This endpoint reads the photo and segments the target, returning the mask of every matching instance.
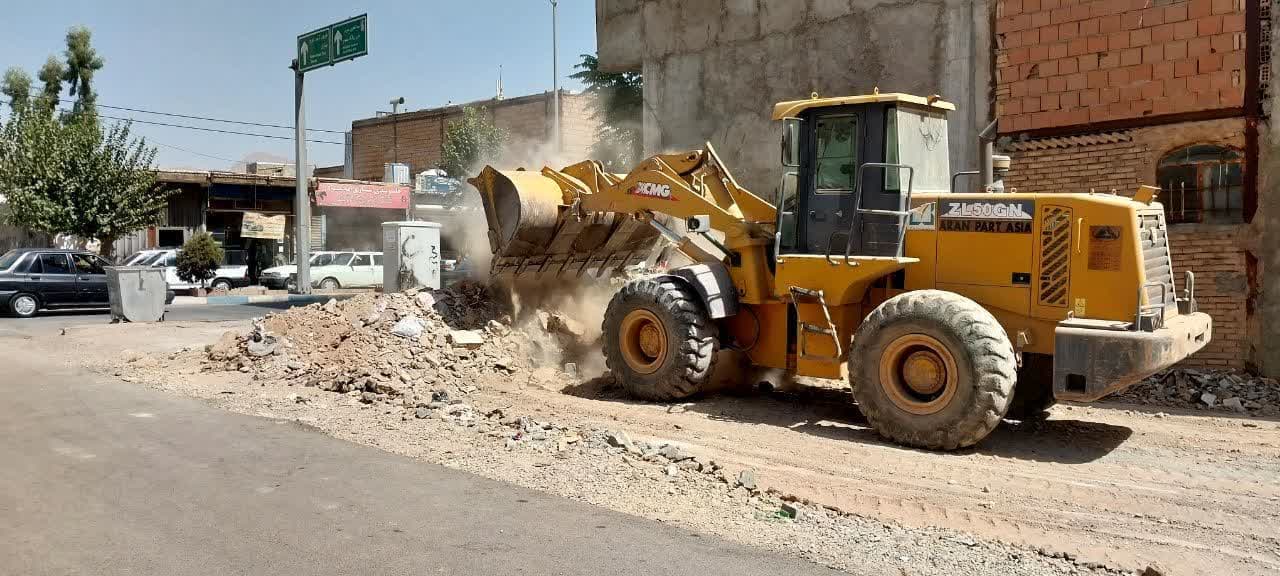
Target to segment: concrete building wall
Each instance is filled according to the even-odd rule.
[[[561,129],[563,150],[558,159],[551,152],[552,117],[553,109],[551,93],[498,100],[480,101],[461,105],[403,113],[395,116],[358,120],[352,123],[352,154],[355,179],[381,181],[385,165],[396,160],[409,164],[411,175],[440,165],[446,125],[461,117],[465,106],[485,107],[496,125],[509,131],[510,138],[503,161],[515,165],[578,161],[587,158],[600,124],[593,118],[592,109],[595,95],[561,92]]]
[[[976,133],[990,121],[991,8],[985,0],[940,0],[907,2],[870,0],[596,0],[598,53],[603,70],[640,70],[645,77],[643,127],[646,153],[698,148],[710,140],[744,186],[765,197],[773,197],[779,174],[778,144],[781,128],[769,119],[774,102],[805,98],[814,92],[827,96],[869,93],[874,90],[942,96],[960,107],[950,118],[952,171],[974,168],[977,164]]]
[[[1268,33],[1258,35],[1269,37],[1270,43],[1260,47],[1260,74],[1265,81],[1260,87],[1262,116],[1257,125],[1259,145],[1258,204],[1252,224],[1251,236],[1257,240],[1256,276],[1260,295],[1256,305],[1255,340],[1258,344],[1260,365],[1265,373],[1272,375],[1280,374],[1280,115],[1275,96],[1280,93],[1280,35],[1274,30],[1276,10],[1268,0],[1260,0],[1259,25]]]
[[[1246,81],[1246,0],[1092,0],[999,0],[996,19],[998,116],[1002,133],[1240,108],[1244,105]]]

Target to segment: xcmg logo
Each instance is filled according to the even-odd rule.
[[[668,200],[676,200],[672,195],[671,189],[669,185],[644,182],[638,182],[635,186],[628,190],[628,194],[643,196]]]

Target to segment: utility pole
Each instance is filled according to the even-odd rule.
[[[304,105],[304,74],[301,70],[298,61],[294,59],[293,66],[295,73],[295,135],[296,145],[295,168],[296,191],[295,202],[295,235],[296,247],[295,254],[297,265],[295,293],[308,295],[311,291],[309,264],[310,252],[310,211],[308,190],[309,176],[306,172],[307,161],[306,156],[306,139]]]
[[[399,166],[398,157],[398,114],[399,106],[405,103],[404,97],[392,98],[389,103],[392,107],[393,127],[393,166],[392,171],[393,183],[398,185],[398,170]],[[414,202],[412,194],[410,192],[408,205],[405,210],[405,219],[409,221],[413,221],[413,210]],[[412,174],[410,177],[412,181]]]
[[[553,64],[553,132],[554,151],[557,155],[562,151],[561,144],[561,121],[560,98],[558,84],[558,50],[557,27],[557,0],[550,0],[552,11],[552,44],[553,52],[552,56]]]

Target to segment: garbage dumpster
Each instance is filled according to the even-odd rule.
[[[148,322],[163,321],[168,289],[163,269],[148,267],[107,267],[110,308],[113,321]]]

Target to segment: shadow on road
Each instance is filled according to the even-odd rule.
[[[869,425],[854,403],[849,390],[798,384],[785,391],[759,392],[742,388],[734,388],[717,395],[700,396],[679,405],[685,411],[701,413],[714,420],[773,426],[835,440],[873,444],[905,450],[914,449],[899,446],[880,437]],[[1006,420],[978,446],[939,455],[985,454],[1027,460],[1072,464],[1092,462],[1112,452],[1130,437],[1134,431],[1126,427],[1088,421],[1051,419],[1046,421],[1021,423]],[[647,404],[633,399],[606,374],[565,388],[561,392],[576,397],[635,405]]]

